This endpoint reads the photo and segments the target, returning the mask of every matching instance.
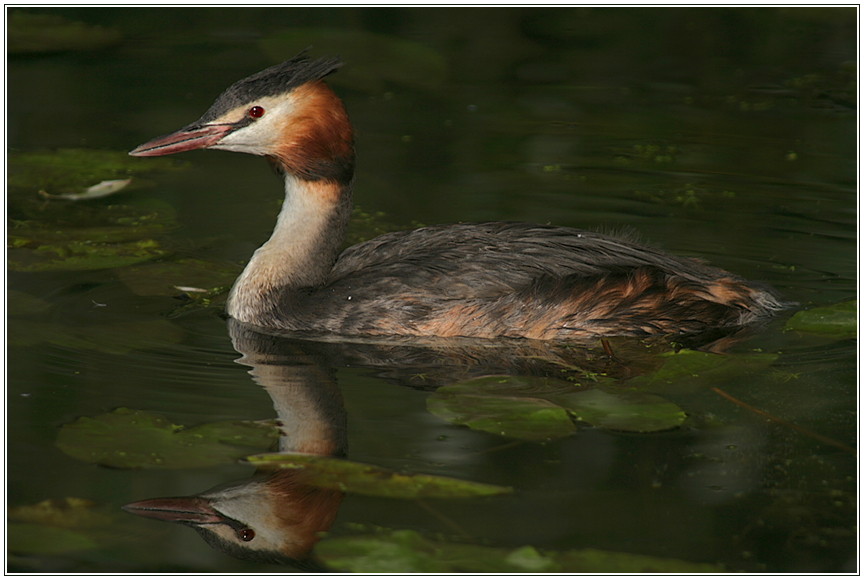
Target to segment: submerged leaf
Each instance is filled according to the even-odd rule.
[[[9,520],[61,527],[76,528],[108,525],[113,519],[109,515],[95,511],[96,503],[90,500],[73,497],[69,497],[61,499],[47,499],[32,505],[9,507],[8,514]]]
[[[340,571],[369,574],[418,573],[444,573],[458,570],[452,563],[444,561],[437,544],[425,539],[417,532],[410,530],[396,530],[380,536],[327,537],[316,545],[316,556],[330,568]]]
[[[170,159],[143,159],[129,157],[127,153],[122,151],[83,149],[61,149],[54,151],[39,151],[10,154],[8,158],[7,175],[7,185],[10,189],[23,191],[32,196],[36,192],[42,190],[49,192],[82,191],[96,183],[106,180],[126,180],[132,175],[141,175],[156,171],[175,169],[185,166],[182,162]]]
[[[723,572],[721,567],[670,558],[663,558],[591,549],[572,550],[564,552],[540,551],[532,546],[524,546],[514,549],[462,544],[430,540],[411,530],[386,530],[376,535],[368,535],[326,538],[317,545],[316,554],[328,566],[337,570],[358,573],[625,573],[716,573]]]
[[[512,377],[486,377],[440,388],[426,400],[429,411],[442,419],[478,430],[523,440],[540,441],[565,437],[579,430],[573,419],[601,428],[635,432],[649,432],[676,428],[687,416],[680,407],[656,395],[634,391],[599,387],[577,391],[569,382],[540,378]]]
[[[570,411],[576,419],[596,427],[631,432],[655,432],[676,428],[686,420],[686,413],[677,405],[657,395],[638,391],[627,391],[609,392],[599,389],[592,389],[556,397],[556,401]]]
[[[7,239],[9,269],[17,271],[91,270],[121,267],[165,256],[168,252],[156,238],[174,227],[174,210],[163,204],[114,205],[103,206],[88,204],[58,204],[42,212],[31,212],[39,219],[20,219],[12,220]],[[19,206],[20,213],[28,214],[28,208]]]
[[[22,557],[32,562],[41,558],[49,559],[58,556],[77,556],[82,552],[100,552],[99,558],[117,553],[118,546],[124,545],[123,549],[143,545],[137,529],[126,524],[115,506],[101,505],[91,500],[73,497],[60,499],[47,499],[31,505],[9,507],[6,531],[8,553],[12,558]]]
[[[52,555],[72,553],[97,548],[110,534],[116,518],[98,509],[94,501],[72,497],[59,500],[45,500],[33,505],[10,507],[7,514],[9,521],[7,530],[8,548],[11,553]]]
[[[332,457],[289,453],[252,455],[246,459],[257,467],[265,467],[275,469],[303,469],[303,484],[365,495],[404,499],[412,498],[456,498],[498,495],[512,492],[511,488],[473,482],[442,476],[400,473],[385,468]]]
[[[53,244],[39,244],[34,240],[30,240],[14,234],[10,239],[16,246],[9,251],[7,265],[10,270],[26,272],[55,271],[80,271],[118,268],[152,260],[163,256],[167,253],[155,239],[143,239],[131,242],[100,243],[83,240],[70,240]]]
[[[677,352],[662,353],[663,365],[652,373],[626,381],[629,387],[649,388],[654,391],[676,389],[701,389],[715,386],[766,370],[777,359],[777,355],[772,353],[728,354],[723,355],[685,349]]]
[[[119,468],[189,468],[235,462],[253,450],[271,447],[278,440],[278,429],[270,423],[243,421],[231,421],[207,424],[189,428],[173,424],[165,417],[143,411],[120,408],[112,412],[94,417],[82,417],[62,427],[56,444],[65,453],[82,461]]]
[[[795,331],[808,332],[833,336],[837,338],[852,338],[857,336],[857,300],[844,302],[797,312],[789,319],[786,325],[786,329]]]

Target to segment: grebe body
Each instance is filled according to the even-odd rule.
[[[203,148],[242,152],[265,156],[285,179],[285,200],[271,238],[255,253],[231,290],[227,306],[228,315],[242,322],[271,330],[378,336],[501,337],[578,340],[612,335],[639,336],[704,332],[711,329],[740,327],[769,316],[784,306],[769,290],[696,260],[676,257],[627,240],[565,227],[503,222],[434,226],[387,234],[340,252],[351,211],[354,164],[353,131],[343,104],[322,79],[341,66],[337,59],[311,59],[303,54],[242,80],[229,87],[199,120],[173,133],[149,141],[129,153],[136,156],[156,156]]]

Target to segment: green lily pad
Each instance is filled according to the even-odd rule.
[[[628,391],[608,392],[597,388],[556,397],[556,401],[568,410],[576,420],[601,428],[631,432],[654,432],[672,429],[680,426],[686,420],[686,413],[677,405],[657,395],[639,391]]]
[[[327,47],[328,53],[341,55],[351,63],[331,79],[335,83],[370,92],[379,92],[393,85],[432,90],[441,87],[448,73],[446,61],[440,53],[426,45],[400,37],[377,34],[361,30],[350,30],[343,28],[301,28],[284,31],[260,41],[263,52],[276,61],[284,60],[286,54],[293,54],[299,46]]]
[[[552,379],[503,376],[476,379],[440,388],[427,399],[427,407],[431,413],[445,420],[481,431],[523,440],[540,441],[565,437],[579,430],[573,419],[600,428],[634,432],[650,432],[675,428],[685,420],[686,414],[676,405],[656,395],[637,391],[595,387],[587,390],[575,391],[571,383]]]
[[[115,30],[74,21],[52,14],[25,12],[14,10],[7,15],[7,49],[10,54],[30,54],[71,51],[85,51],[101,49],[115,45],[121,41],[121,34]]]
[[[245,458],[257,467],[277,469],[302,469],[304,473],[303,483],[310,485],[364,495],[405,499],[428,498],[459,498],[498,495],[513,492],[510,488],[434,475],[401,473],[377,466],[331,457],[289,453],[255,455]]]
[[[38,219],[11,219],[7,237],[7,268],[16,271],[46,271],[91,270],[122,267],[165,256],[168,252],[157,239],[175,226],[173,208],[162,203],[142,203],[135,205],[94,206],[62,202],[40,210],[28,203],[19,203],[15,209],[16,214]]]
[[[427,409],[433,414],[449,422],[467,426],[472,429],[529,441],[544,441],[568,436],[578,430],[566,410],[551,400],[547,396],[573,391],[573,385],[564,381],[539,377],[489,376],[441,387],[427,399]]]
[[[9,236],[17,246],[9,250],[7,266],[11,270],[25,272],[56,271],[82,271],[118,268],[156,259],[165,255],[167,251],[163,249],[158,241],[151,239],[144,239],[128,242],[102,243],[72,239],[56,244],[43,244],[17,236]]]
[[[135,350],[140,350],[181,342],[185,332],[178,326],[169,321],[160,319],[133,322],[120,322],[108,324],[81,326],[70,326],[52,322],[29,320],[25,323],[13,322],[15,331],[8,336],[8,344],[16,346],[29,346],[43,343],[54,344],[71,349],[96,351],[122,355]]]
[[[532,441],[542,441],[565,437],[579,430],[566,410],[560,406],[542,398],[519,396],[498,396],[485,394],[477,395],[459,392],[457,387],[440,387],[436,393],[427,399],[427,409],[433,414],[449,422],[467,426],[472,429],[507,437]]]
[[[797,312],[787,321],[786,328],[788,330],[813,333],[833,336],[837,338],[853,338],[857,336],[857,300],[840,303]]]
[[[133,226],[120,226],[110,225],[99,227],[58,228],[49,226],[40,229],[40,225],[32,222],[16,222],[9,236],[9,243],[14,248],[30,247],[37,244],[36,249],[43,252],[53,252],[58,254],[73,253],[74,244],[82,245],[86,244],[95,245],[117,243],[132,243],[140,241],[142,236],[162,233],[165,229],[162,224],[147,224],[139,227]]]
[[[563,552],[541,551],[531,546],[523,546],[515,549],[463,544],[430,540],[411,530],[384,530],[380,534],[325,538],[316,546],[316,554],[328,567],[341,571],[361,573],[555,573],[718,573],[724,570],[717,566],[681,560],[591,549],[574,550]]]
[[[82,417],[60,429],[56,445],[66,454],[83,461],[118,468],[156,468],[163,469],[200,467],[234,462],[246,456],[252,450],[272,447],[278,439],[278,429],[271,423],[244,421],[232,421],[207,424],[189,428],[173,424],[165,417],[144,411],[120,408],[112,412],[94,417]]]

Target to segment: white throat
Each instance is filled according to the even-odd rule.
[[[339,185],[331,182],[303,180],[285,173],[285,199],[271,237],[254,254],[232,288],[227,304],[228,315],[238,320],[261,326],[273,326],[273,322],[264,318],[271,315],[276,294],[302,288],[320,286],[332,268],[344,234],[344,223],[347,219]]]

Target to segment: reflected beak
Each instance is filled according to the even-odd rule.
[[[206,499],[195,497],[179,497],[175,498],[159,498],[139,501],[122,506],[123,510],[142,517],[177,523],[192,524],[213,524],[226,522],[224,516],[215,510]]]
[[[160,136],[137,147],[128,155],[144,157],[165,155],[210,147],[219,142],[223,137],[231,132],[236,128],[234,124],[215,124],[193,127],[188,127],[167,135]]]

